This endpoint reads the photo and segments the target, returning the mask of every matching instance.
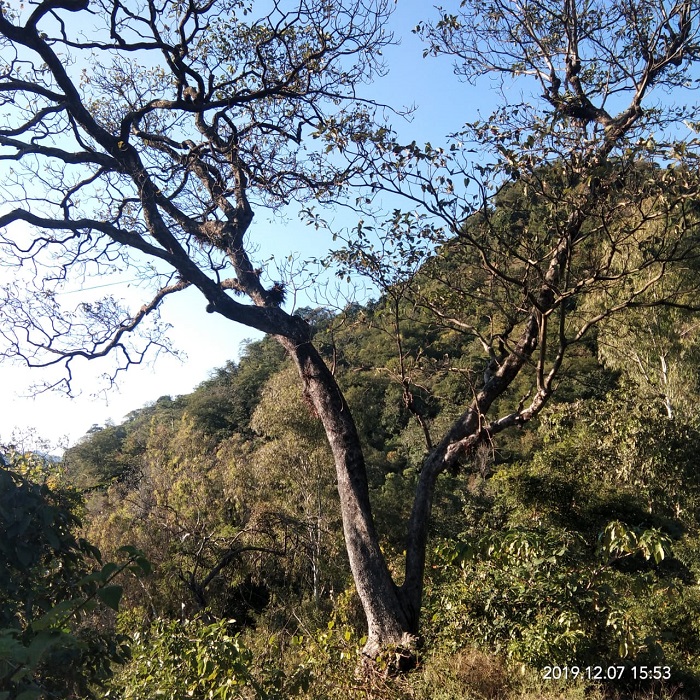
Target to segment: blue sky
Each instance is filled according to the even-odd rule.
[[[253,331],[204,312],[204,300],[195,292],[189,290],[168,301],[163,309],[162,318],[172,324],[171,338],[173,345],[182,355],[182,361],[163,355],[151,365],[131,368],[107,393],[98,391],[106,385],[99,377],[110,368],[107,362],[85,362],[75,365],[77,397],[72,399],[56,393],[29,398],[30,386],[47,378],[42,372],[14,366],[0,366],[0,384],[4,389],[0,410],[0,443],[9,441],[13,435],[31,430],[54,445],[74,443],[94,424],[103,424],[110,419],[118,423],[126,413],[166,394],[173,396],[188,392],[207,377],[211,370],[238,356],[240,345],[247,338],[256,337]],[[388,75],[367,87],[365,95],[399,108],[415,105],[416,109],[410,122],[395,118],[394,125],[402,138],[436,144],[442,142],[446,134],[482,114],[490,113],[496,96],[486,90],[459,83],[453,75],[448,58],[422,58],[422,43],[410,30],[421,20],[436,15],[432,7],[417,0],[399,0],[392,21],[392,29],[400,43],[384,51],[389,70]],[[331,244],[329,236],[299,223],[293,211],[286,219],[273,218],[265,212],[258,212],[252,233],[261,243],[260,258],[274,254],[279,260],[296,251],[301,258],[323,255]],[[85,287],[101,287],[90,291],[97,299],[104,291],[140,304],[139,293],[126,273],[124,280],[98,279]],[[351,226],[353,221],[341,218],[336,223]],[[308,300],[300,299],[299,305],[309,304]]]

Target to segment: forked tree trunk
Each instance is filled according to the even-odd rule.
[[[295,362],[303,383],[305,394],[322,423],[334,458],[346,546],[357,591],[367,619],[369,637],[363,651],[368,658],[375,658],[384,651],[393,650],[397,655],[388,661],[398,671],[413,665],[418,638],[429,523],[435,486],[439,474],[465,458],[481,441],[506,428],[529,419],[541,409],[549,395],[556,366],[529,406],[488,425],[483,420],[491,405],[509,386],[537,347],[542,325],[542,313],[554,305],[553,286],[568,255],[568,244],[564,238],[558,246],[537,299],[537,306],[526,321],[518,341],[510,354],[501,361],[472,404],[454,423],[442,440],[426,458],[419,478],[407,534],[405,577],[400,587],[394,582],[380,548],[371,510],[365,462],[356,425],[340,388],[308,336],[275,336]]]
[[[367,657],[375,658],[385,650],[395,650],[396,656],[390,662],[398,671],[411,666],[414,661],[418,637],[429,522],[435,485],[439,474],[469,454],[489,433],[482,420],[492,403],[509,387],[537,346],[541,323],[541,312],[533,309],[512,352],[504,359],[476,397],[474,402],[453,425],[441,441],[426,458],[419,478],[407,534],[405,578],[401,588],[394,582],[380,548],[371,510],[366,468],[360,440],[354,420],[340,388],[309,337],[275,336],[295,362],[303,383],[305,394],[322,423],[334,458],[345,540],[354,581],[367,619],[368,637],[364,652]],[[551,308],[555,300],[551,287],[568,254],[568,247],[561,242],[552,261],[538,298],[539,310]],[[540,410],[547,399],[548,392],[540,390],[528,409],[501,419],[490,429],[495,433]]]

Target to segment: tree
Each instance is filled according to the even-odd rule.
[[[303,398],[290,368],[274,375],[267,383],[250,426],[267,439],[251,457],[253,477],[252,482],[259,484],[257,497],[263,505],[289,524],[294,544],[289,549],[298,553],[303,562],[301,566],[310,571],[310,581],[314,603],[319,604],[321,589],[327,587],[329,577],[324,569],[331,569],[330,562],[337,558],[332,533],[338,532],[339,523],[334,521],[330,507],[333,484],[330,453],[322,438],[321,427]]]
[[[68,696],[95,697],[92,689],[103,685],[112,674],[112,665],[124,662],[129,657],[125,636],[102,630],[87,614],[100,601],[114,610],[118,610],[122,589],[112,581],[126,569],[148,573],[149,565],[139,551],[127,546],[120,550],[122,563],[103,563],[99,549],[75,534],[81,524],[76,514],[81,502],[76,493],[49,485],[56,477],[46,473],[46,464],[34,455],[11,453],[8,465],[0,465],[0,529],[3,533],[0,551],[0,699]]]
[[[462,2],[459,12],[422,27],[430,53],[452,54],[466,79],[491,74],[528,80],[543,94],[538,104],[505,105],[487,121],[465,127],[449,149],[397,144],[355,90],[378,69],[387,3],[357,0],[275,3],[269,16],[245,20],[252,10],[239,0],[156,4],[101,0],[90,8],[85,0],[45,0],[27,9],[2,8],[0,24],[5,60],[0,87],[5,110],[0,137],[6,169],[4,197],[16,207],[0,215],[5,256],[38,271],[33,286],[9,285],[3,289],[4,352],[37,367],[63,363],[67,387],[75,359],[117,353],[123,366],[142,361],[144,348],[127,340],[145,329],[166,297],[194,286],[204,295],[208,311],[275,336],[296,365],[306,396],[323,425],[334,460],[348,558],[368,622],[367,656],[398,646],[398,666],[410,663],[419,625],[429,517],[439,474],[462,467],[500,432],[534,418],[554,392],[568,353],[599,321],[633,306],[673,302],[673,296],[648,297],[671,264],[694,254],[694,141],[679,138],[672,128],[691,114],[681,107],[649,103],[653,90],[684,87],[697,58],[698,4],[687,0],[632,2]],[[366,227],[357,230],[344,262],[363,271],[396,268],[380,278],[405,284],[403,295],[430,310],[441,323],[481,342],[486,358],[462,413],[440,439],[430,439],[409,522],[404,582],[396,584],[383,555],[371,512],[365,462],[354,420],[336,379],[313,344],[309,323],[281,309],[285,290],[252,262],[247,245],[254,209],[307,200],[336,201],[353,182],[372,192],[396,194],[419,206],[415,213],[394,212],[374,255]],[[154,297],[133,314],[109,298],[67,311],[56,301],[55,283],[126,266],[161,283]],[[453,274],[416,260],[433,252],[454,255]],[[167,331],[154,322],[145,347],[166,347]],[[515,398],[508,393],[531,380],[534,392]],[[79,29],[87,20],[100,24],[86,38]],[[467,161],[477,149],[488,157],[470,167]]]
[[[601,326],[598,338],[600,353],[606,365],[626,373],[635,384],[662,404],[669,420],[679,417],[690,418],[695,415],[698,399],[698,379],[696,369],[698,362],[698,317],[682,308],[655,306],[650,308],[641,308],[623,317],[612,318]]]
[[[64,457],[64,465],[75,486],[85,489],[108,484],[111,480],[119,478],[128,471],[129,465],[122,453],[122,448],[126,435],[126,429],[122,426],[107,425],[103,427],[94,426],[84,438],[76,445],[68,449]]]
[[[669,306],[696,313],[697,274],[671,275],[673,268],[694,268],[698,250],[697,179],[692,161],[697,155],[698,140],[687,132],[695,109],[657,97],[692,85],[691,70],[697,58],[698,4],[689,2],[472,2],[465,0],[454,13],[442,11],[439,21],[417,26],[427,43],[426,54],[446,54],[455,58],[455,72],[471,83],[488,76],[509,88],[537,91],[531,102],[505,103],[487,118],[464,126],[446,148],[402,143],[389,136],[378,145],[383,160],[367,173],[363,184],[376,193],[404,198],[416,209],[406,212],[396,209],[388,218],[361,222],[336,257],[344,267],[370,276],[376,283],[392,276],[413,280],[405,292],[415,308],[430,310],[435,322],[481,344],[484,358],[472,370],[472,397],[458,418],[433,444],[423,463],[408,530],[405,578],[400,591],[406,608],[416,615],[422,592],[428,524],[437,477],[448,470],[476,466],[478,451],[506,429],[525,425],[543,409],[568,371],[567,360],[601,322],[634,310]],[[418,272],[411,271],[412,262],[429,250],[435,254]],[[367,219],[372,215],[373,198],[368,196]]]
[[[274,564],[288,554],[287,538],[276,514],[263,511],[254,496],[255,486],[248,464],[236,453],[237,439],[217,444],[212,436],[202,432],[186,413],[179,420],[163,424],[153,420],[143,454],[138,457],[138,477],[115,483],[93,502],[88,536],[110,557],[125,539],[140,548],[151,562],[156,575],[147,581],[132,581],[125,589],[125,601],[133,607],[141,606],[153,615],[174,616],[200,614],[221,618],[229,617],[252,573],[269,561]],[[235,615],[239,624],[246,625],[248,612],[245,608]],[[261,598],[268,593],[260,586]]]

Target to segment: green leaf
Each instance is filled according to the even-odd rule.
[[[4,630],[0,630],[0,660],[11,659],[24,662],[23,660],[26,655],[26,649],[15,637],[16,631],[3,629]],[[1,695],[0,700],[2,700]]]
[[[102,567],[101,574],[102,580],[106,581],[119,569],[118,565],[112,562],[109,562]]]
[[[95,571],[81,578],[75,585],[77,587],[82,587],[90,583],[104,580],[103,573],[99,571]]]
[[[35,668],[39,663],[47,650],[61,642],[69,639],[72,635],[63,634],[59,631],[41,631],[34,638],[27,649],[28,657],[28,662],[31,668]]]
[[[65,600],[58,603],[45,614],[32,622],[31,627],[35,632],[48,629],[58,623],[62,623],[72,615],[74,610],[79,604],[83,602],[83,599],[75,599]]]
[[[27,569],[33,564],[36,555],[35,551],[31,546],[23,544],[18,544],[16,551],[17,558],[21,567]]]
[[[661,542],[657,540],[653,545],[652,555],[656,564],[659,564],[665,558],[665,554],[663,546]]]
[[[152,571],[152,566],[150,562],[147,558],[141,556],[136,558],[135,562],[137,566],[141,569],[141,572],[145,575],[149,575]]]
[[[101,601],[113,610],[118,611],[123,590],[122,586],[114,585],[110,585],[99,589],[97,595]]]
[[[135,547],[131,545],[125,545],[116,550],[119,552],[123,552],[128,555],[136,557],[142,554],[140,550]]]

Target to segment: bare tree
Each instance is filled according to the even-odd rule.
[[[488,73],[529,77],[540,84],[544,107],[507,105],[490,120],[466,130],[449,150],[392,144],[388,130],[376,127],[372,106],[357,99],[356,88],[378,70],[387,2],[363,0],[273,2],[270,15],[248,21],[250,8],[238,0],[174,3],[68,0],[43,0],[26,9],[1,8],[3,114],[0,137],[5,209],[0,216],[4,260],[33,270],[33,285],[3,287],[2,326],[5,356],[21,357],[31,366],[64,365],[68,383],[74,358],[119,354],[123,366],[140,361],[145,348],[128,341],[155,315],[164,298],[190,287],[200,289],[208,311],[276,336],[297,366],[305,391],[323,425],[335,462],[345,538],[354,579],[368,622],[367,656],[397,646],[410,664],[418,630],[429,516],[437,476],[447,469],[467,465],[479,447],[507,428],[524,424],[540,411],[554,390],[568,349],[602,318],[641,303],[672,262],[692,255],[694,176],[682,165],[662,173],[652,165],[662,159],[691,157],[695,143],[653,143],[653,133],[687,115],[644,105],[655,88],[683,86],[696,57],[697,7],[694,2],[463,2],[460,11],[424,28],[430,51],[452,53],[466,78]],[[408,533],[405,580],[396,584],[382,554],[372,518],[364,458],[354,421],[336,381],[312,343],[309,325],[281,309],[284,287],[265,282],[246,247],[254,210],[306,199],[336,201],[353,181],[418,203],[422,215],[395,218],[384,240],[405,253],[413,235],[454,250],[481,269],[478,283],[465,289],[445,278],[447,304],[413,293],[447,323],[481,339],[487,364],[471,402],[443,438],[433,440],[420,477]],[[56,283],[126,266],[161,282],[157,293],[133,315],[109,299],[68,311],[55,301]],[[517,179],[520,192],[542,217],[539,228],[498,220],[492,188],[506,176]],[[489,416],[489,409],[521,373],[533,370],[534,392],[505,415]],[[498,156],[474,172],[466,161],[466,141]],[[491,305],[488,325],[465,314],[475,296]],[[461,181],[481,181],[476,203]],[[156,325],[147,335],[147,343],[166,344]],[[325,151],[344,153],[344,165]],[[613,299],[608,290],[630,289]]]

